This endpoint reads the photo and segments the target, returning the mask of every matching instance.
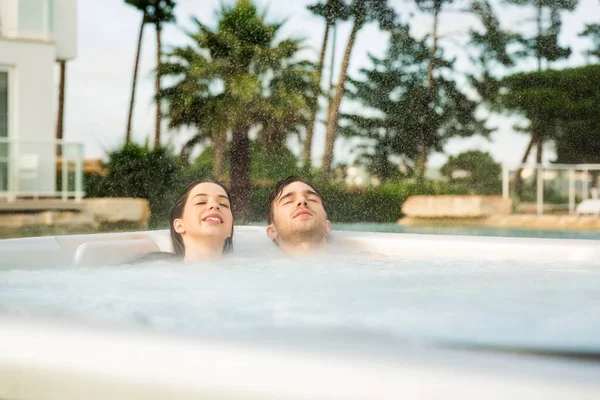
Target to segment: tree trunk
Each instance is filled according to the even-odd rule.
[[[419,155],[417,161],[416,169],[417,175],[417,183],[422,184],[424,183],[425,179],[425,172],[428,156],[428,148],[423,145],[422,145],[419,150]]]
[[[157,47],[157,69],[155,79],[156,105],[156,118],[155,129],[154,148],[158,148],[160,146],[161,130],[161,121],[162,111],[161,102],[157,95],[160,93],[160,74],[159,74],[161,63],[161,28],[160,23],[156,23]]]
[[[66,74],[66,60],[59,60],[60,68],[59,95],[58,107],[58,111],[56,129],[56,140],[62,140],[64,136],[64,108],[65,96]],[[62,155],[62,145],[57,145],[57,149],[56,150],[58,156]]]
[[[326,21],[326,27],[321,51],[319,61],[316,79],[318,89],[315,93],[310,105],[310,113],[304,146],[304,166],[311,166],[312,141],[316,117],[319,107],[319,100],[321,89],[321,82],[324,65],[324,60],[326,52],[329,35],[330,25]]]
[[[541,72],[542,70],[542,58],[540,46],[542,35],[542,14],[543,10],[542,7],[541,0],[537,0],[537,5],[536,3],[537,11],[537,21],[538,29],[536,43],[536,54],[538,65],[538,71]]]
[[[331,93],[334,88],[334,79],[335,61],[337,42],[337,24],[333,24],[333,31],[332,44],[331,55],[330,76],[330,80],[327,92],[328,96],[328,99],[331,99]]]
[[[333,159],[333,154],[334,142],[336,137],[338,125],[339,111],[342,99],[344,95],[346,77],[351,55],[353,49],[357,34],[362,25],[360,22],[355,20],[347,45],[341,68],[340,75],[333,100],[330,105],[328,115],[326,134],[325,149],[322,162],[322,168],[325,173],[330,173]]]
[[[139,68],[139,64],[144,25],[145,25],[146,14],[143,13],[142,21],[139,32],[137,48],[134,68],[133,79],[131,94],[127,125],[125,139],[125,144],[129,143],[131,139],[132,121],[133,110],[135,99],[135,92],[137,80],[137,76]]]
[[[516,174],[514,178],[514,182],[515,192],[519,197],[521,194],[521,174],[524,168],[520,167],[516,170]],[[534,135],[532,137],[527,147],[523,157],[521,161],[521,165],[524,165],[527,161],[529,157],[531,151],[536,140]]]
[[[251,194],[250,175],[250,141],[248,135],[249,128],[245,126],[234,129],[230,156],[230,189],[233,200],[233,212],[237,223],[244,223],[248,222],[250,215],[250,198]]]
[[[439,14],[441,7],[441,0],[435,0],[434,5],[434,16],[433,27],[432,40],[433,40],[430,58],[430,61],[428,67],[428,81],[429,89],[432,90],[434,89],[434,83],[433,74],[435,67],[435,57],[437,52],[438,36]]]
[[[435,98],[434,93],[435,93],[434,74],[436,54],[438,49],[438,37],[439,15],[441,8],[441,0],[434,0],[434,13],[432,39],[433,40],[428,67],[428,87],[432,101]],[[423,137],[420,145],[419,156],[417,162],[417,181],[419,184],[423,184],[425,180],[425,173],[429,151],[429,146],[427,143],[426,137]]]
[[[216,133],[213,141],[214,145],[214,151],[215,159],[213,169],[213,174],[216,179],[221,179],[224,173],[224,166],[225,156],[227,141],[227,133],[226,129]]]

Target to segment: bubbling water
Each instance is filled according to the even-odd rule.
[[[444,261],[376,259],[363,257],[342,258],[250,259],[233,256],[218,263],[192,265],[154,264],[102,268],[16,269],[0,272],[0,303],[5,313],[19,309],[21,313],[41,309],[56,315],[72,315],[120,324],[131,324],[162,332],[259,337],[275,336],[286,332],[316,338],[333,335],[375,339],[392,338],[456,341],[470,343],[547,348],[600,350],[600,263],[521,263],[497,261]]]

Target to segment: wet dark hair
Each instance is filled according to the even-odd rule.
[[[185,248],[181,234],[175,231],[174,224],[175,219],[181,218],[183,214],[186,202],[192,189],[196,186],[202,183],[212,183],[217,185],[224,189],[231,206],[232,206],[232,200],[230,192],[224,184],[218,181],[211,179],[200,179],[189,184],[175,200],[171,208],[169,216],[170,226],[170,234],[174,252],[177,255],[183,257],[185,254]],[[223,250],[223,254],[230,253],[233,249],[233,244],[232,240],[233,236],[233,224],[232,229],[231,236],[225,239]]]
[[[298,176],[293,175],[281,180],[277,182],[272,190],[269,194],[266,205],[265,214],[266,219],[269,226],[273,220],[273,205],[276,200],[282,193],[285,188],[289,185],[295,182],[301,182],[311,187],[317,194],[321,200],[324,209],[327,211],[325,205],[324,199],[314,185],[306,180]]]

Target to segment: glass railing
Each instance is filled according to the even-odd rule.
[[[0,138],[0,198],[5,198],[12,201],[18,198],[59,198],[64,200],[73,199],[79,201],[84,197],[83,186],[83,145],[79,143],[72,143],[56,140],[31,140],[23,139],[19,140]]]

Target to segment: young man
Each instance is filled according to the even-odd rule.
[[[331,230],[331,223],[327,218],[322,197],[313,186],[298,176],[291,176],[278,182],[268,197],[266,208],[266,216],[268,224],[267,234],[285,253],[299,255],[317,252],[325,250],[328,244],[327,237]]]

